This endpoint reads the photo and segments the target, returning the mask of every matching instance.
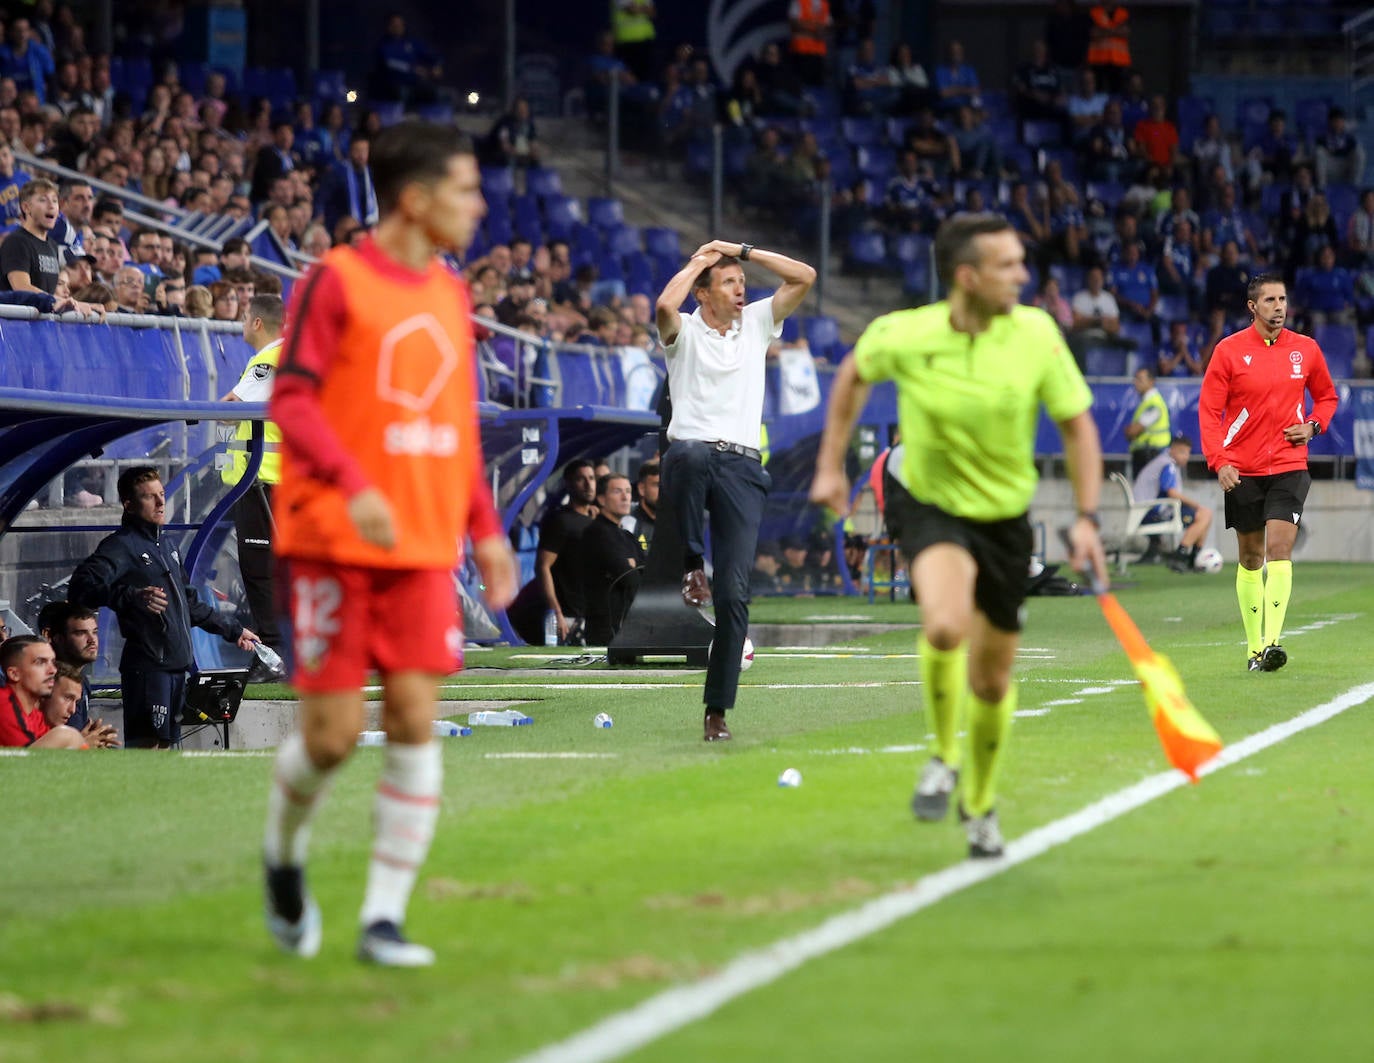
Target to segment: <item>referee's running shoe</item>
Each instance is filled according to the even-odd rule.
[[[302,868],[287,866],[276,868],[265,866],[265,912],[267,929],[283,952],[307,958],[315,956],[320,948],[322,932],[322,918],[317,903],[305,889]]]
[[[1257,651],[1248,657],[1247,671],[1259,671],[1263,670],[1263,651]]]
[[[411,942],[404,936],[399,926],[392,921],[381,920],[373,923],[363,929],[360,936],[357,953],[361,961],[387,967],[431,967],[435,961],[435,953],[428,947]]]
[[[959,809],[959,816],[964,825],[969,846],[969,857],[973,859],[985,859],[1001,857],[1004,853],[1004,844],[995,809],[990,809],[982,816],[973,816],[967,813],[961,805]]]
[[[917,819],[931,822],[942,820],[947,814],[950,798],[957,784],[958,771],[948,766],[939,756],[930,759],[923,769],[911,802],[913,812]]]
[[[1260,669],[1267,672],[1277,671],[1285,666],[1289,657],[1281,645],[1275,643],[1264,648],[1261,656]]]

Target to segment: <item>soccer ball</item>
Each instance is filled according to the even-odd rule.
[[[1221,572],[1224,564],[1222,556],[1216,548],[1208,548],[1199,552],[1195,560],[1195,568],[1210,574],[1216,574]]]
[[[755,657],[755,646],[747,635],[743,645],[741,665],[741,671],[746,671],[753,665]]]

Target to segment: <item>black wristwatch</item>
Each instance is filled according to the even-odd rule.
[[[1323,429],[1321,423],[1315,419],[1308,419],[1307,424],[1311,425],[1314,431],[1314,436],[1322,434]]]
[[[741,242],[739,255],[737,256],[740,261],[748,261],[751,254],[755,246],[748,243]]]

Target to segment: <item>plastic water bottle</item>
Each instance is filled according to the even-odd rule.
[[[385,731],[377,730],[368,730],[360,733],[357,741],[358,746],[382,746],[386,744],[386,735]]]
[[[544,619],[544,646],[558,646],[558,631],[557,616],[554,610],[550,609],[546,611]]]
[[[471,728],[461,725],[454,720],[437,719],[433,721],[432,732],[435,737],[466,737],[472,734]]]
[[[516,710],[485,710],[468,714],[468,724],[474,726],[518,726],[529,725],[533,723],[532,718]]]
[[[597,714],[594,718],[594,726],[598,728],[607,729],[613,727],[613,718],[608,714],[603,712]]]
[[[285,671],[284,661],[278,653],[265,643],[260,640],[253,643],[253,652],[264,665],[274,671],[280,673]]]

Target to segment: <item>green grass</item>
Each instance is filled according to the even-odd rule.
[[[845,638],[865,654],[761,656],[745,680],[728,747],[700,742],[700,672],[658,674],[564,665],[555,676],[512,677],[531,650],[475,652],[451,696],[524,698],[536,724],[445,741],[444,818],[409,916],[412,934],[440,951],[440,965],[425,972],[376,972],[352,960],[379,750],[363,748],[344,771],[316,826],[310,876],[326,917],[324,952],[309,964],[276,955],[261,928],[258,850],[270,760],[100,753],[0,758],[7,823],[0,886],[0,1061],[445,1060],[509,1060],[769,943],[963,858],[962,836],[954,824],[915,825],[906,806],[923,753],[843,752],[924,743],[912,631]],[[1368,986],[1374,979],[1374,929],[1367,900],[1374,869],[1371,707],[1363,706],[826,957],[639,1051],[638,1060],[948,1060],[1369,1059]],[[1231,577],[1183,577],[1146,569],[1119,596],[1156,647],[1174,658],[1194,701],[1227,740],[1236,740],[1374,678],[1370,566],[1298,564],[1285,671],[1247,675]],[[1136,687],[1077,695],[1130,677],[1126,663],[1090,599],[1033,601],[1019,672],[1023,710],[1078,698],[1017,722],[999,806],[1005,831],[1014,837],[1165,768]],[[825,600],[758,602],[755,621],[776,623],[834,614],[914,624],[914,606]],[[615,753],[589,760],[492,760],[488,752]],[[615,681],[666,685],[666,689],[575,689]],[[774,786],[786,766],[804,773],[797,791]],[[596,711],[614,715],[612,731],[592,728]]]

